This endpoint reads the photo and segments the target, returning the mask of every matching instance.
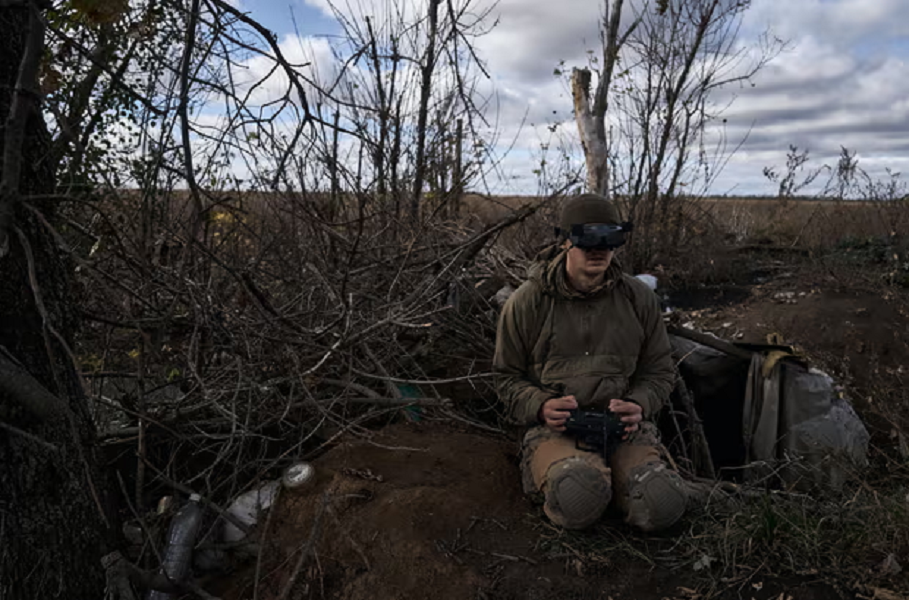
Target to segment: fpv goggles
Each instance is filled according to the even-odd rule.
[[[626,222],[619,225],[592,224],[572,225],[566,237],[570,240],[573,245],[584,250],[612,250],[620,247],[626,243],[626,234],[632,231],[634,225],[630,222]]]

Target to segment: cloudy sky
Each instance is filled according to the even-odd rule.
[[[724,115],[727,120],[725,132],[731,146],[743,143],[714,185],[712,193],[749,194],[773,193],[776,188],[761,175],[764,167],[782,167],[789,144],[809,149],[817,165],[834,162],[842,145],[857,152],[861,166],[875,176],[883,176],[885,168],[909,174],[909,0],[753,0],[740,35],[743,42],[753,42],[768,28],[790,46],[753,79],[754,84],[725,89],[722,95],[731,102]],[[499,24],[479,42],[480,57],[486,61],[497,100],[499,124],[506,128],[502,140],[518,139],[511,157],[503,164],[509,178],[495,192],[530,192],[532,164],[550,121],[570,116],[571,102],[565,83],[553,75],[553,69],[564,59],[566,66],[586,64],[586,50],[598,48],[598,26],[603,9],[600,0],[499,0],[494,12]],[[288,49],[325,48],[340,31],[324,0],[240,0],[240,6],[277,34],[282,45]],[[358,0],[358,4],[381,4],[383,0]]]

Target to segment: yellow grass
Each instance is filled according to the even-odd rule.
[[[685,203],[683,211],[692,221],[714,226],[715,231],[733,236],[740,242],[764,242],[811,247],[825,247],[846,238],[864,239],[875,236],[892,236],[909,231],[909,201],[882,202],[868,201],[839,201],[791,198],[787,199],[743,197],[710,197],[676,201]],[[489,222],[501,217],[510,210],[536,199],[528,196],[501,196],[489,198],[468,194],[463,203],[466,210],[482,221]]]

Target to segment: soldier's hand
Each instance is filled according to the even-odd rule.
[[[625,434],[622,439],[627,439],[629,435],[639,429],[639,424],[643,418],[641,406],[633,402],[630,402],[619,399],[611,399],[609,405],[609,410],[616,414],[625,425]]]
[[[570,415],[567,411],[578,408],[576,398],[570,395],[563,397],[550,399],[544,402],[540,410],[540,415],[544,425],[554,431],[560,432],[565,431],[565,422]]]

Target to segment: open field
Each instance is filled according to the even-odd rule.
[[[889,202],[863,201],[846,201],[806,198],[707,197],[681,200],[684,212],[691,221],[740,242],[756,241],[814,248],[829,247],[847,238],[860,239],[876,236],[889,236],[909,231],[909,200]],[[475,195],[464,198],[465,211],[485,222],[495,221],[510,210],[537,199],[521,196],[484,197]]]

